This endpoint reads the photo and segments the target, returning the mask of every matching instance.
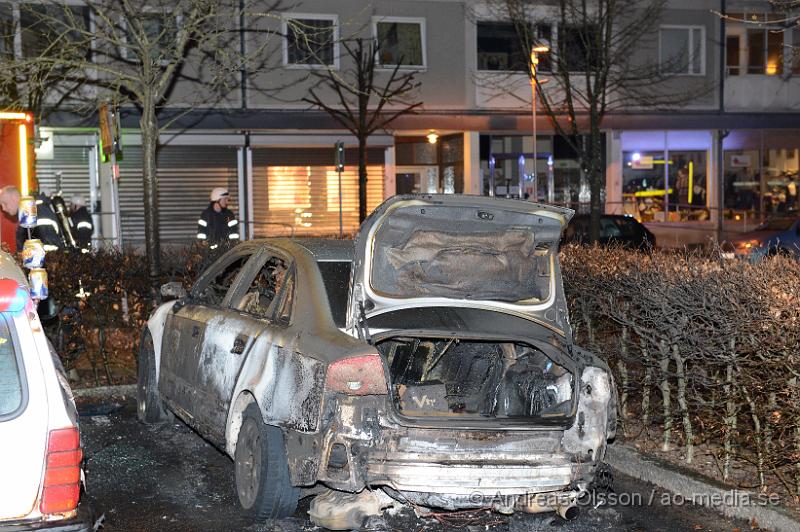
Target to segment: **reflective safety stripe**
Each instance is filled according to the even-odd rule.
[[[90,251],[90,249],[83,248],[85,249],[81,249],[81,253],[89,253]]]
[[[43,248],[46,252],[58,250],[59,249],[58,246],[57,246],[46,244],[42,246],[44,247]]]
[[[214,244],[209,246],[209,248],[212,250],[216,249],[218,246],[217,244]]]
[[[230,239],[239,239],[240,237],[241,236],[237,233],[232,233],[227,237]]]
[[[40,205],[43,204],[43,200],[41,200],[37,199],[35,202],[36,205]]]
[[[238,220],[234,219],[234,220],[229,221],[227,225],[229,226],[227,227],[233,227],[237,225],[238,225]]]
[[[82,221],[77,224],[77,229],[86,228],[91,230],[93,227],[91,223],[90,222]]]
[[[206,221],[202,219],[198,219],[198,224],[204,227],[206,227],[208,225]]]
[[[60,232],[58,223],[54,220],[46,218],[39,218],[37,221],[37,226],[50,226],[58,233]]]
[[[208,236],[204,233],[198,233],[197,236],[198,239],[206,239],[207,237]]]

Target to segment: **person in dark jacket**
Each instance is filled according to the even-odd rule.
[[[21,251],[25,241],[29,238],[41,240],[46,252],[64,248],[64,241],[62,235],[63,230],[53,210],[50,200],[46,195],[39,193],[33,193],[37,207],[37,225],[30,229],[30,237],[28,229],[17,225],[16,234],[16,251]],[[19,203],[21,195],[18,189],[13,186],[5,186],[0,192],[0,209],[10,216],[17,217],[19,209]]]
[[[78,249],[83,253],[87,253],[91,251],[91,241],[94,227],[91,215],[85,205],[85,200],[81,194],[74,194],[71,199],[71,213],[69,219]]]
[[[211,191],[209,205],[201,214],[198,223],[197,240],[207,241],[211,250],[216,249],[221,243],[239,241],[238,222],[233,212],[227,208],[229,196],[228,190],[218,186]]]

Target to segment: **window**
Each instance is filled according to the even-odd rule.
[[[520,37],[513,23],[507,22],[483,21],[477,23],[477,69],[485,71],[510,71],[529,72],[529,56],[530,52],[524,49],[525,36]],[[535,42],[549,44],[551,37],[551,27],[546,24],[540,24],[529,30]],[[538,70],[547,71],[551,70],[549,54],[541,54],[539,58]]]
[[[177,33],[178,29],[178,23],[175,17],[169,13],[152,11],[154,12],[144,12],[140,14],[139,18],[149,42],[153,44],[153,52],[160,54],[167,53],[172,49],[172,41]]]
[[[661,26],[659,32],[659,62],[662,72],[672,74],[701,75],[705,73],[705,50],[704,27],[700,26]]]
[[[0,316],[0,421],[4,420],[20,410],[24,406],[26,389],[24,385],[25,377],[21,365],[21,361],[15,348],[15,343],[8,325],[8,321]]]
[[[286,291],[291,287],[289,266],[282,258],[271,256],[265,262],[242,297],[235,305],[237,309],[250,314],[260,319],[275,320],[284,315],[288,318],[290,314],[290,309],[286,310],[286,306],[281,304],[287,296]],[[281,310],[278,314],[279,306],[281,305]]]
[[[283,29],[285,37],[284,64],[288,66],[333,66],[338,68],[338,58],[334,48],[338,36],[337,17],[332,15],[295,15],[283,19]]]
[[[206,305],[215,306],[221,305],[228,291],[232,286],[233,282],[240,271],[250,257],[250,254],[242,255],[238,253],[234,253],[228,257],[221,265],[199,279],[192,291],[192,296],[193,302]]]
[[[558,38],[559,44],[558,49],[559,59],[563,61],[568,72],[584,72],[589,67],[597,66],[600,59],[597,40],[598,32],[596,27],[589,25],[585,26],[567,26],[559,27]]]
[[[347,305],[349,292],[349,285],[351,270],[351,261],[325,261],[317,263],[324,283],[330,306],[332,317],[336,326],[341,327],[345,327]]]
[[[11,4],[5,3],[0,3],[0,58],[12,58],[14,49],[14,37],[16,27],[14,21]]]
[[[778,14],[748,13],[735,13],[729,15],[729,22],[726,26],[726,63],[728,75],[752,74],[757,75],[781,75],[784,70],[784,29],[777,23],[782,17]]]
[[[20,20],[23,57],[30,58],[42,55],[55,53],[55,47],[61,52],[69,44],[79,45],[83,38],[81,31],[65,31],[71,28],[79,28],[83,30],[89,29],[89,11],[87,7],[35,4],[20,4]]]
[[[380,66],[393,66],[398,65],[405,66],[426,67],[425,38],[425,19],[415,19],[387,17],[373,19],[373,31],[377,44],[377,61]]]
[[[791,51],[792,71],[795,74],[800,74],[800,27],[795,27],[793,30]]]

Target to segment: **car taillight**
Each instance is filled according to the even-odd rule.
[[[62,513],[74,510],[78,505],[79,500],[82,452],[80,445],[80,437],[76,427],[53,430],[49,434],[43,492],[40,509],[43,514]]]
[[[352,357],[339,360],[329,365],[326,378],[326,389],[350,395],[372,395],[387,394],[388,390],[382,362],[379,354]]]

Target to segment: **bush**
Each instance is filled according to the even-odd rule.
[[[51,299],[57,303],[58,317],[45,323],[48,336],[62,359],[67,370],[75,369],[79,374],[89,372],[89,378],[81,377],[79,384],[112,384],[135,381],[139,335],[158,299],[150,283],[146,258],[133,250],[124,251],[102,250],[91,254],[52,252],[47,254],[46,261]],[[199,247],[191,247],[165,252],[162,258],[162,282],[178,280],[186,286],[191,285],[199,272],[213,259]]]
[[[576,341],[606,358],[615,373],[619,392],[620,418],[624,428],[638,427],[646,438],[656,431],[664,452],[680,442],[687,462],[693,462],[695,445],[705,443],[719,461],[721,477],[731,481],[733,462],[751,464],[762,488],[775,481],[796,497],[800,493],[800,387],[797,380],[800,331],[800,263],[780,256],[754,264],[719,259],[719,254],[660,252],[644,254],[616,249],[566,246],[562,251],[562,268]]]

